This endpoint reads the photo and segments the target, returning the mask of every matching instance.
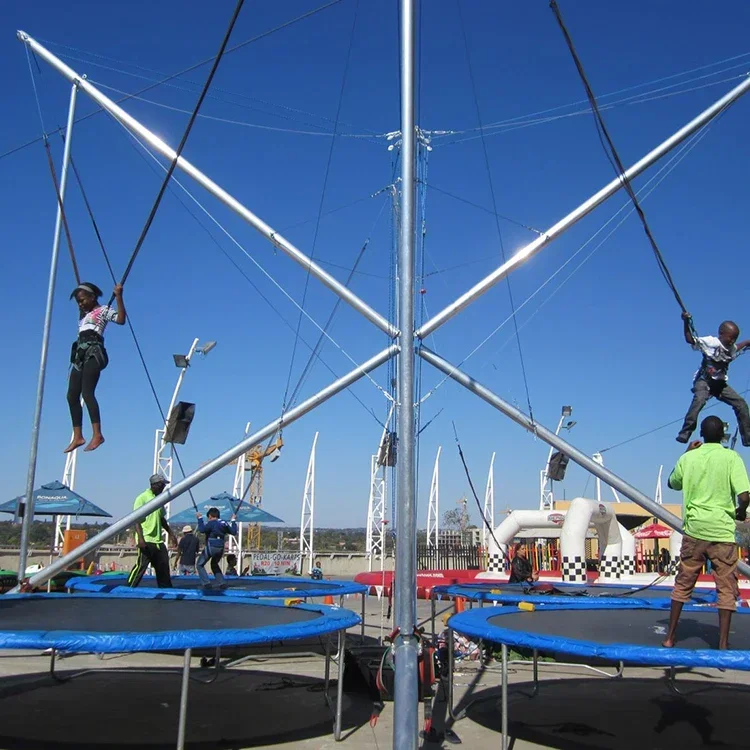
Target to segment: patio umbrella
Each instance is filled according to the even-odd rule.
[[[651,524],[642,526],[639,530],[634,533],[634,538],[639,539],[653,539],[655,544],[654,551],[655,557],[654,562],[658,568],[659,548],[659,539],[669,538],[673,534],[673,529],[655,522]]]
[[[202,503],[198,503],[198,508],[205,518],[208,509],[215,507],[219,510],[222,519],[228,521],[239,505],[241,500],[223,491]],[[283,520],[247,502],[243,502],[236,520],[241,523],[283,523]],[[178,526],[188,524],[196,524],[196,513],[194,508],[188,508],[169,517],[170,525]]]
[[[34,515],[49,515],[53,516],[62,515],[93,517],[113,517],[109,513],[83,497],[58,481],[53,481],[33,491],[34,503]],[[15,514],[18,518],[24,516],[21,511],[26,497],[23,495],[0,505],[0,512]]]
[[[34,503],[34,516],[47,515],[53,516],[100,517],[112,518],[112,515],[58,481],[53,481],[33,491]],[[0,512],[12,514],[17,518],[22,518],[25,502],[25,497],[23,495],[0,505]],[[53,528],[50,549],[50,560],[54,553],[55,533]]]

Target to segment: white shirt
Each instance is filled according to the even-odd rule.
[[[693,349],[703,354],[703,360],[701,366],[694,376],[694,380],[701,378],[728,381],[728,366],[738,355],[737,345],[733,344],[728,348],[724,347],[718,338],[714,336],[696,337]]]
[[[108,306],[98,306],[82,317],[79,321],[79,334],[85,331],[94,331],[102,336],[107,323],[116,320],[118,313],[116,309]]]

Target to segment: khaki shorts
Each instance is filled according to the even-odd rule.
[[[718,609],[736,610],[736,600],[739,594],[736,571],[738,560],[738,550],[736,544],[724,542],[712,542],[696,539],[686,535],[682,539],[679,567],[671,599],[678,602],[689,603],[698,578],[706,561],[710,560],[717,591]]]

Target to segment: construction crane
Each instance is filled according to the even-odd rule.
[[[260,506],[262,502],[263,492],[263,462],[267,457],[272,463],[277,460],[284,445],[281,433],[280,432],[275,442],[264,448],[261,444],[257,444],[232,463],[237,465],[234,494],[242,498],[245,494],[245,472],[251,472],[250,484],[247,490],[247,502],[253,505]],[[257,523],[248,524],[246,542],[248,551],[260,549],[261,539],[261,524]],[[246,434],[249,429],[248,423]]]

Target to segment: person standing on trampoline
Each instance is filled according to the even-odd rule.
[[[172,588],[169,564],[169,556],[167,548],[163,540],[162,532],[166,531],[173,545],[177,546],[177,538],[169,526],[163,508],[157,508],[143,519],[135,524],[138,549],[138,554],[136,562],[128,578],[128,585],[133,588],[138,586],[149,565],[153,568],[159,588]],[[163,475],[155,474],[150,477],[150,488],[135,499],[134,510],[138,510],[166,490],[167,483]]]
[[[662,645],[668,648],[673,647],[679,620],[684,603],[689,602],[699,576],[706,561],[711,561],[718,597],[717,605],[719,612],[719,649],[727,649],[732,614],[736,607],[736,600],[739,593],[736,574],[738,552],[735,540],[735,520],[745,520],[750,499],[750,482],[746,468],[739,454],[720,445],[724,434],[724,424],[717,416],[709,416],[702,421],[700,434],[705,442],[695,441],[679,459],[668,480],[668,486],[674,490],[682,490],[684,499],[684,533],[681,546],[679,567],[672,595],[668,634]],[[735,496],[739,504],[735,509]]]
[[[228,533],[236,537],[238,532],[235,514],[231,518],[231,523],[221,520],[219,510],[213,506],[207,513],[208,521],[204,522],[202,514],[197,512],[198,526],[198,532],[205,534],[206,544],[197,561],[197,571],[204,588],[211,586],[208,576],[205,570],[205,566],[210,560],[212,573],[218,586],[223,588],[226,584],[220,566],[220,562],[224,554],[225,540]]]

